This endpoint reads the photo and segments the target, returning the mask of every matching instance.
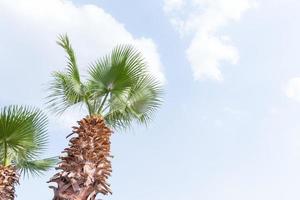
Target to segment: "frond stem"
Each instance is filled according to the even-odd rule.
[[[101,113],[101,112],[106,101],[109,94],[109,93],[108,91],[105,95],[104,99],[102,100],[104,101],[102,101],[97,113]]]
[[[3,165],[6,166],[8,165],[8,161],[7,154],[8,153],[7,150],[8,152],[7,148],[8,150],[6,139],[4,142],[4,156]]]
[[[109,105],[105,106],[103,109],[103,114],[106,110],[107,108],[108,110],[109,106]]]
[[[84,98],[84,100],[87,106],[90,117],[93,113],[90,103],[89,104],[88,99],[86,95]]]

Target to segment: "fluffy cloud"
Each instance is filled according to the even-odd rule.
[[[116,44],[132,44],[142,51],[145,58],[149,65],[149,70],[164,83],[165,79],[162,70],[162,66],[156,45],[152,39],[143,37],[137,38],[127,31],[123,24],[119,22],[112,16],[100,7],[93,5],[75,5],[72,1],[66,0],[0,0],[0,58],[1,68],[0,78],[1,82],[0,87],[1,95],[0,104],[30,104],[43,106],[43,100],[51,72],[55,70],[62,70],[66,64],[65,59],[65,53],[55,42],[59,34],[68,33],[76,53],[81,71],[85,71],[89,64],[110,51]],[[65,125],[69,126],[74,115],[72,111],[71,114],[66,114],[60,119]]]
[[[285,92],[287,96],[288,97],[295,100],[300,102],[300,77],[295,77],[297,78],[293,78],[288,81],[286,86],[285,88]]]
[[[205,78],[217,80],[222,80],[223,78],[220,69],[221,62],[226,61],[232,64],[237,64],[239,57],[237,48],[232,44],[230,38],[217,32],[222,28],[231,22],[240,20],[242,14],[249,9],[257,5],[253,0],[165,0],[164,10],[170,18],[170,21],[182,37],[192,37],[191,41],[186,51],[186,56],[192,67],[195,79],[201,79]]]
[[[170,12],[174,10],[178,10],[183,7],[184,3],[184,0],[167,0],[165,1],[164,10],[166,12]]]
[[[28,79],[24,85],[35,87],[31,81],[32,77],[45,79],[44,75],[49,74],[52,70],[62,69],[64,62],[64,52],[54,43],[58,35],[68,33],[77,54],[78,60],[81,68],[85,68],[89,63],[102,56],[112,49],[115,45],[120,43],[133,44],[142,51],[150,67],[149,70],[163,82],[165,79],[161,69],[162,67],[156,45],[150,38],[137,38],[127,31],[123,24],[119,22],[112,16],[101,8],[94,5],[76,5],[68,0],[0,0],[0,27],[1,31],[0,36],[0,52],[2,55],[0,58],[2,64],[0,79],[10,82],[12,74],[24,76],[30,73],[31,79]],[[40,84],[37,80],[35,84]],[[21,80],[25,78],[20,77]]]

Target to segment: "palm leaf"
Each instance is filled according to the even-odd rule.
[[[57,44],[63,48],[67,54],[67,70],[69,77],[71,77],[78,83],[80,83],[80,76],[78,68],[74,51],[70,43],[69,39],[67,35],[60,35],[58,39]]]
[[[99,91],[118,91],[122,90],[127,87],[129,87],[135,83],[145,71],[146,66],[144,60],[139,52],[136,51],[132,46],[128,45],[121,45],[113,49],[112,53],[106,56],[102,59],[98,61],[94,64],[90,66],[89,71],[90,78],[91,83],[94,83],[95,88]]]
[[[9,155],[14,156],[10,159],[15,159],[16,155],[25,159],[35,158],[45,147],[47,140],[46,130],[47,124],[47,119],[45,115],[41,111],[37,109],[26,107],[12,106],[8,106],[1,109],[0,114],[0,145],[4,145],[4,141],[8,145]],[[0,158],[3,159],[3,157]]]
[[[38,109],[25,106],[8,106],[0,109],[0,145],[2,146],[0,152],[0,162],[8,165],[13,164],[20,170],[25,173],[30,172],[33,174],[37,174],[42,172],[53,166],[54,162],[54,158],[51,158],[43,160],[36,160],[45,148],[47,143],[47,119],[45,115]]]
[[[146,65],[144,60],[139,52],[129,45],[121,45],[113,49],[112,53],[106,56],[102,59],[93,64],[89,68],[89,73],[90,77],[89,82],[89,89],[90,93],[95,94],[91,97],[95,100],[99,102],[99,99],[103,101],[105,97],[108,93],[113,94],[117,94],[121,95],[127,90],[133,87],[138,83],[140,79],[146,72]],[[101,114],[104,111],[98,108],[98,113]]]
[[[51,93],[47,96],[48,100],[47,104],[49,108],[55,113],[60,114],[64,112],[68,108],[76,104],[84,101],[85,91],[85,87],[81,80],[73,48],[71,46],[67,35],[61,35],[57,43],[64,49],[67,54],[67,65],[66,72],[54,72],[52,75],[53,79],[50,83],[49,92]]]
[[[51,158],[50,158],[39,160],[35,160],[31,161],[25,160],[18,160],[17,164],[16,162],[16,167],[19,169],[21,174],[26,175],[30,175],[28,174],[35,175],[42,175],[43,173],[44,172],[48,170],[56,164],[58,163],[58,159],[55,157]]]
[[[130,45],[120,45],[113,49],[111,53],[91,64],[88,69],[88,81],[84,85],[81,81],[74,53],[67,36],[60,36],[58,44],[64,48],[68,56],[67,72],[56,72],[53,74],[54,80],[51,82],[48,106],[57,113],[61,113],[70,107],[76,104],[83,104],[87,105],[90,115],[95,114],[104,116],[107,122],[114,128],[121,127],[129,127],[133,120],[146,124],[151,118],[154,111],[158,108],[161,103],[161,85],[155,78],[151,76],[147,70],[147,65],[140,52]]]
[[[141,78],[137,84],[128,90],[124,90],[122,94],[118,93],[113,95],[110,104],[110,108],[109,112],[104,116],[109,125],[115,128],[124,128],[130,125],[131,121],[135,120],[141,123],[147,123],[151,118],[154,112],[160,105],[162,101],[160,97],[162,93],[161,84],[149,75]]]
[[[78,84],[70,77],[68,75],[61,72],[54,72],[53,75],[53,80],[50,84],[50,93],[47,98],[49,99],[47,103],[49,108],[56,113],[59,114],[63,113],[69,107],[78,103],[83,102],[84,98],[83,90],[82,85]]]

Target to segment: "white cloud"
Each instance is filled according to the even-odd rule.
[[[71,1],[65,0],[0,0],[0,53],[1,71],[0,75],[1,85],[0,83],[1,98],[0,103],[5,104],[26,104],[43,105],[42,100],[45,96],[45,90],[47,82],[49,81],[51,72],[55,70],[62,70],[66,64],[65,59],[65,54],[61,48],[55,43],[59,34],[68,33],[76,53],[81,71],[86,71],[87,65],[109,52],[116,45],[122,43],[129,44],[133,44],[141,51],[149,64],[149,70],[164,83],[165,79],[162,69],[162,66],[156,45],[152,39],[143,37],[137,38],[127,31],[123,24],[119,22],[111,15],[101,8],[94,5],[76,5]],[[59,120],[64,124],[71,125],[71,114],[67,114]]]
[[[237,116],[242,114],[242,112],[240,110],[227,106],[223,108],[223,110],[224,112],[232,115],[236,115]]]
[[[165,12],[169,12],[175,10],[179,10],[184,4],[184,0],[167,0],[166,2],[165,0],[164,10]]]
[[[152,39],[141,37],[135,37],[119,22],[112,16],[100,7],[93,5],[75,5],[72,1],[56,0],[0,0],[0,55],[1,69],[0,78],[1,82],[0,91],[2,92],[1,99],[2,103],[42,104],[41,101],[45,94],[46,83],[49,81],[51,72],[55,70],[62,70],[65,65],[65,53],[55,42],[59,34],[68,33],[76,53],[81,71],[86,71],[87,65],[109,52],[116,45],[122,43],[134,45],[141,50],[149,65],[149,70],[163,82],[166,81],[162,72],[162,66],[156,45]],[[6,87],[4,83],[8,83],[11,87]]]
[[[287,83],[285,89],[285,93],[287,96],[288,97],[295,100],[300,102],[300,77],[295,77],[297,78],[291,78]]]
[[[226,61],[232,64],[237,64],[239,57],[237,48],[233,46],[229,37],[225,35],[218,33],[218,31],[232,21],[238,21],[243,13],[249,9],[256,6],[255,0],[165,0],[164,10],[170,18],[170,21],[182,37],[192,37],[191,41],[186,51],[186,56],[192,67],[194,74],[194,78],[198,80],[199,79],[207,78],[221,81],[223,78],[220,70],[220,66],[223,61]]]
[[[28,54],[35,58],[31,60],[31,66],[26,66],[27,70],[33,69],[34,63],[44,63],[38,67],[42,67],[48,71],[52,71],[54,66],[57,69],[62,69],[63,59],[62,55],[64,55],[61,49],[55,44],[58,34],[68,33],[72,42],[78,57],[78,61],[82,68],[86,68],[87,64],[107,53],[117,44],[123,43],[135,44],[137,48],[142,51],[150,67],[150,71],[152,72],[164,82],[165,80],[162,70],[162,66],[157,49],[156,45],[152,39],[143,37],[137,38],[127,31],[123,24],[119,22],[112,16],[101,8],[94,5],[76,5],[67,0],[25,0],[0,0],[0,15],[1,43],[0,52],[4,52],[10,56],[9,52],[14,52],[16,56],[21,57]],[[14,70],[7,67],[6,70]]]

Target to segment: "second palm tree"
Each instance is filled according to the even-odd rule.
[[[111,193],[110,186],[107,181],[112,171],[110,159],[110,137],[112,133],[111,129],[118,129],[127,128],[134,121],[141,123],[146,123],[150,120],[153,113],[161,103],[161,83],[148,73],[146,64],[140,53],[131,46],[118,46],[108,55],[97,61],[89,67],[87,80],[83,81],[78,69],[75,54],[66,35],[59,38],[58,43],[66,52],[68,60],[67,67],[65,72],[54,72],[50,88],[50,92],[48,104],[53,111],[60,114],[73,105],[81,104],[86,106],[88,112],[88,116],[78,122],[78,126],[74,127],[71,136],[69,147],[62,152],[61,161],[57,169],[60,170],[57,174],[53,176],[49,182],[53,182],[57,183],[57,187],[51,186],[54,191],[54,200],[94,200],[99,193],[106,195]]]
[[[8,106],[0,109],[0,143],[1,147],[0,152],[0,200],[11,200],[15,199],[15,186],[19,181],[20,173],[25,175],[30,173],[36,175],[41,173],[47,170],[55,164],[56,160],[55,158],[51,158],[39,160],[37,159],[44,149],[47,142],[47,136],[46,132],[47,124],[47,118],[40,110],[22,106]]]

